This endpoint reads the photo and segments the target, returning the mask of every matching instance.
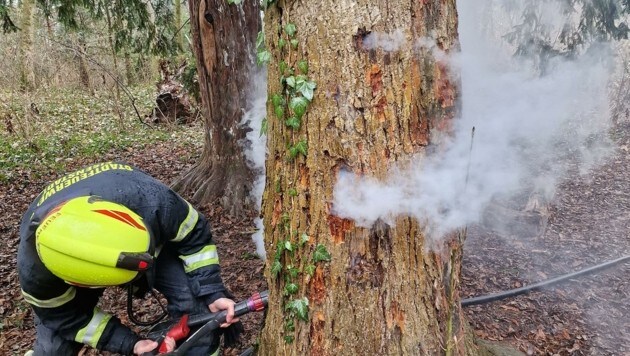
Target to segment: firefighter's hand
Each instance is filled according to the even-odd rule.
[[[158,342],[149,339],[145,339],[137,342],[134,346],[133,352],[137,355],[141,355],[145,353],[148,353],[158,348]],[[174,350],[176,345],[175,341],[172,337],[166,336],[164,339],[164,341],[167,346],[167,352],[170,352]]]
[[[221,325],[222,329],[223,328],[227,327],[233,323],[239,322],[239,318],[234,318],[234,308],[235,302],[230,299],[226,298],[219,298],[211,304],[209,306],[210,311],[214,313],[224,310],[227,310],[226,321],[227,322]]]

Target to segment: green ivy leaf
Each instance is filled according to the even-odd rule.
[[[286,320],[285,326],[285,330],[291,332],[295,331],[295,327],[294,320],[292,319],[287,321]]]
[[[312,81],[309,81],[307,77],[302,76],[298,76],[298,78],[296,78],[295,87],[296,91],[302,94],[308,101],[312,101],[314,89],[316,89],[316,83]]]
[[[308,101],[305,97],[294,97],[291,101],[289,105],[290,108],[298,119],[301,119],[302,117],[305,113],[309,102]]]
[[[300,237],[300,246],[304,246],[308,241],[309,243],[310,237],[305,233],[303,233]]]
[[[308,152],[308,145],[306,141],[307,140],[300,140],[295,146],[298,152],[299,153],[306,157]]]
[[[280,260],[284,251],[284,247],[283,244],[279,243],[280,244],[277,244],[274,258],[278,261]]]
[[[305,273],[309,275],[309,276],[313,276],[314,272],[315,272],[316,266],[312,264],[310,264],[305,267]]]
[[[288,275],[292,278],[297,278],[299,273],[299,269],[293,266],[289,265],[288,267],[287,265],[287,269]]]
[[[274,110],[277,117],[281,119],[284,117],[284,110],[283,106],[276,106]]]
[[[308,72],[308,63],[307,61],[303,59],[304,60],[300,60],[297,65],[299,70],[302,72],[300,73],[307,74]]]
[[[281,61],[279,64],[279,71],[282,76],[286,70],[288,66],[286,62],[285,61]]]
[[[291,242],[287,240],[287,241],[284,242],[284,248],[289,251],[293,251],[293,246]]]
[[[285,33],[290,37],[294,36],[294,33],[295,35],[297,29],[294,23],[288,23],[284,28]]]
[[[289,196],[296,197],[298,194],[297,190],[294,188],[290,188],[288,192]]]
[[[291,159],[295,159],[299,153],[299,152],[295,146],[289,148],[289,156]]]
[[[286,84],[290,87],[295,88],[296,84],[296,78],[294,76],[290,76],[286,78]]]
[[[297,293],[298,291],[298,287],[296,284],[292,283],[288,283],[285,287],[285,295],[292,295]]]
[[[318,244],[314,252],[313,257],[313,262],[315,263],[323,261],[327,261],[326,262],[331,260],[331,256],[324,245],[320,244]]]
[[[278,40],[278,44],[279,50],[281,50],[285,47],[286,43],[287,42],[283,39],[285,38],[281,38]]]
[[[300,128],[301,124],[301,120],[298,118],[294,116],[293,116],[286,120],[285,124],[295,130],[297,130]]]
[[[268,122],[266,117],[264,118],[263,119],[261,125],[259,136],[260,137],[266,134],[268,129]]]
[[[308,313],[309,309],[308,304],[309,306],[308,298],[304,297],[305,298],[292,300],[288,302],[285,308],[295,313],[298,318],[304,321],[308,321]]]
[[[279,94],[274,94],[271,98],[272,103],[274,107],[274,108],[285,105],[285,100],[283,96]]]
[[[259,49],[263,46],[264,46],[264,33],[263,31],[259,31],[257,35],[256,44],[256,48]]]
[[[279,260],[275,260],[272,265],[271,270],[271,272],[272,276],[277,277],[278,275],[282,270],[282,265],[280,261]]]
[[[299,44],[299,41],[296,39],[292,39],[291,38],[290,43],[293,49],[297,49]]]
[[[269,51],[265,50],[261,51],[260,50],[257,54],[257,63],[259,66],[268,64],[271,59],[271,54]]]
[[[294,340],[294,336],[290,335],[286,335],[285,337],[284,335],[284,339],[287,344],[292,344]]]

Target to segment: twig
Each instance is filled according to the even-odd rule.
[[[184,26],[190,22],[190,18],[191,17],[187,18],[185,22],[177,29],[171,38],[171,41],[173,41],[175,37],[183,28]]]

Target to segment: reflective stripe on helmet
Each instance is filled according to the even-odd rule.
[[[76,336],[75,341],[89,345],[96,348],[100,338],[108,322],[111,318],[111,315],[106,314],[102,312],[97,308],[94,308],[94,313],[89,323],[83,328],[78,331]]]
[[[21,290],[22,294],[24,298],[28,303],[36,306],[42,308],[55,308],[60,306],[68,302],[74,298],[76,294],[76,290],[74,287],[70,287],[69,289],[60,296],[45,300],[38,299],[29,294],[23,290]]]
[[[194,209],[190,203],[186,202],[188,206],[188,213],[184,221],[180,225],[177,235],[170,241],[177,242],[183,240],[192,230],[196,224],[198,220],[198,212]]]
[[[184,264],[184,268],[186,273],[190,272],[202,267],[214,264],[218,264],[219,262],[218,256],[215,245],[208,245],[198,252],[194,254],[188,255],[181,255],[179,256],[182,260]]]

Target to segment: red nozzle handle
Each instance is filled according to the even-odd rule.
[[[167,332],[166,336],[172,337],[176,341],[183,339],[188,336],[190,330],[188,326],[188,314],[185,314],[180,320],[177,324],[176,324]],[[162,354],[167,352],[167,346],[165,342],[166,341],[162,341],[159,348],[159,353]]]

